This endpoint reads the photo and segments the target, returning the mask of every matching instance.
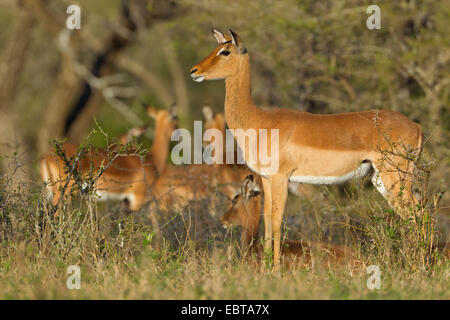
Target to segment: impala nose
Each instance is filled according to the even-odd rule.
[[[206,77],[202,75],[198,75],[194,74],[198,71],[198,68],[194,67],[193,67],[190,72],[190,75],[193,80],[197,82],[202,82],[205,78]]]

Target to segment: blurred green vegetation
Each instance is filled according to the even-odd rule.
[[[190,80],[188,69],[208,54],[215,44],[210,32],[211,26],[225,32],[231,27],[242,36],[252,58],[253,92],[255,102],[262,106],[274,105],[321,113],[343,112],[376,108],[400,111],[423,126],[427,143],[424,147],[433,154],[441,164],[435,176],[434,187],[439,188],[439,179],[447,180],[450,176],[449,167],[450,159],[448,144],[450,132],[449,91],[450,39],[449,35],[450,5],[444,1],[378,1],[381,11],[381,30],[368,30],[365,25],[368,14],[364,11],[371,2],[354,0],[340,1],[247,1],[243,0],[229,1],[215,0],[205,1],[183,0],[176,3],[187,9],[181,15],[166,22],[160,22],[166,29],[176,51],[179,62],[185,72],[183,79],[189,95],[189,119],[180,121],[192,129],[192,120],[201,118],[201,107],[207,103],[217,112],[223,112],[224,81],[215,81],[198,84]],[[28,139],[34,140],[39,128],[39,120],[46,116],[43,111],[55,83],[55,73],[59,66],[60,55],[55,41],[41,25],[35,24],[28,60],[22,76],[15,106]],[[158,31],[151,27],[140,30],[133,42],[125,48],[124,54],[144,65],[173,93],[173,81]],[[112,27],[120,9],[120,1],[82,1],[82,27],[99,39]],[[135,124],[129,123],[104,101],[95,117],[106,132],[115,137]],[[127,85],[136,87],[136,96],[126,101],[133,111],[145,118],[138,104],[145,102],[167,108],[142,81],[131,75],[127,75]],[[8,6],[0,7],[0,41],[5,42],[14,23],[14,11],[8,11]],[[48,1],[54,11],[64,16],[67,3],[63,1]],[[104,142],[102,137],[96,137],[93,141],[101,146]],[[85,61],[89,62],[93,55],[86,52]],[[113,73],[125,73],[116,67]]]
[[[183,0],[176,3],[185,9],[182,14],[172,19],[157,23],[164,26],[176,51],[179,63],[184,71],[184,81],[188,94],[189,119],[180,119],[184,125],[192,129],[192,120],[201,120],[201,106],[208,104],[217,112],[223,112],[224,92],[224,81],[214,81],[197,84],[190,80],[188,69],[208,54],[215,44],[210,32],[211,26],[225,32],[231,27],[244,39],[252,60],[254,102],[262,106],[280,106],[320,113],[343,112],[370,109],[392,109],[403,113],[423,126],[426,140],[425,149],[432,153],[441,165],[433,175],[432,183],[435,189],[448,187],[450,156],[448,146],[450,132],[449,91],[450,38],[448,33],[450,17],[450,5],[444,1],[378,1],[381,11],[381,30],[366,29],[366,9],[370,2],[353,0],[339,1],[288,0],[278,1],[229,1],[215,0],[205,1]],[[55,41],[40,24],[35,23],[28,59],[20,81],[15,107],[26,135],[33,147],[48,99],[55,84],[55,74],[58,70],[61,57]],[[173,80],[157,27],[142,28],[123,53],[146,67],[173,93]],[[121,1],[93,1],[81,0],[82,27],[99,39],[112,27],[120,9]],[[168,107],[138,78],[114,66],[113,73],[126,74],[126,86],[135,87],[136,94],[124,102],[145,121],[149,122],[140,106],[143,101],[159,107]],[[105,101],[94,116],[103,129],[113,137],[136,125],[128,122]],[[6,42],[14,24],[14,11],[3,4],[0,8],[0,42]],[[54,11],[65,17],[66,1],[46,1]],[[104,145],[103,136],[94,136],[94,144]],[[88,64],[93,55],[86,50],[83,60]],[[147,7],[152,10],[152,0]]]

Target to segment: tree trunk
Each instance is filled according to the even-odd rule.
[[[60,67],[60,71],[55,81],[55,86],[51,96],[43,111],[42,122],[39,129],[37,139],[37,149],[39,154],[41,154],[48,151],[50,146],[49,143],[53,138],[64,138],[65,120],[70,112],[72,104],[72,101],[80,86],[79,80],[73,70],[69,57],[62,54]]]
[[[19,118],[14,109],[14,102],[23,67],[25,63],[27,53],[33,24],[33,19],[27,10],[21,8],[16,21],[16,25],[6,46],[5,52],[4,67],[0,68],[3,72],[0,75],[0,157],[4,174],[9,178],[11,183],[7,186],[16,191],[20,183],[29,181],[31,175],[30,154],[22,127],[20,123]]]

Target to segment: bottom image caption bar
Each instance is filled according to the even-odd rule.
[[[180,311],[181,315],[197,315],[208,316],[211,318],[218,315],[232,315],[236,316],[239,315],[243,316],[248,315],[270,315],[270,304],[228,304],[216,306],[201,306],[194,304],[188,304],[187,306],[183,306]]]

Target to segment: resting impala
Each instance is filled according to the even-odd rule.
[[[222,216],[221,221],[222,225],[226,228],[233,226],[241,226],[242,228],[240,243],[243,250],[250,250],[260,255],[262,250],[261,245],[258,241],[259,228],[261,215],[261,199],[259,187],[256,187],[253,182],[254,178],[253,175],[248,175],[243,181],[241,187],[241,192],[234,197],[230,209]],[[343,246],[324,244],[315,244],[302,241],[294,241],[284,240],[281,251],[284,256],[289,255],[292,257],[303,257],[307,263],[311,260],[311,254],[320,253],[324,254],[325,260],[341,263],[346,262],[353,257],[353,253],[351,249]]]
[[[246,166],[241,166],[222,164],[192,164],[190,165],[167,165],[156,182],[152,190],[159,208],[166,212],[169,209],[180,209],[187,205],[189,201],[205,199],[210,199],[211,204],[215,205],[219,197],[224,197],[231,200],[235,194],[239,192],[240,183],[244,177],[251,173]],[[213,116],[212,110],[208,107],[204,107],[203,112],[206,121],[204,126],[205,130],[210,129],[215,129],[220,131],[224,137],[225,131],[225,122],[223,118],[220,114]],[[212,215],[215,215],[216,210],[212,210]],[[223,155],[225,161],[225,152]]]
[[[115,199],[123,200],[127,198],[131,210],[137,210],[144,204],[148,191],[148,183],[152,184],[154,180],[164,169],[166,162],[168,151],[169,138],[175,127],[175,109],[170,110],[157,110],[149,106],[146,113],[155,119],[155,134],[151,150],[143,159],[136,155],[121,155],[117,157],[98,179],[96,192],[100,196],[100,200]],[[61,189],[65,184],[68,177],[63,160],[50,152],[40,161],[41,179],[47,183],[47,187],[51,193],[54,205],[58,203],[61,193]],[[79,161],[79,170],[82,175],[87,174],[92,167],[94,172],[98,171],[101,165],[106,165],[115,154],[113,149],[109,156],[105,150],[91,151]],[[68,143],[63,143],[63,149],[68,159],[77,154],[78,146]],[[125,142],[129,139],[128,134],[121,137],[120,141]],[[130,132],[138,135],[141,130],[137,129]],[[74,184],[73,176],[67,190]]]
[[[372,181],[376,188],[402,216],[406,216],[404,209],[414,202],[411,187],[411,178],[414,168],[414,160],[398,155],[400,146],[406,146],[414,150],[414,155],[418,156],[422,147],[422,131],[420,126],[398,112],[383,110],[366,111],[328,115],[316,114],[289,109],[279,108],[264,110],[254,104],[251,95],[250,64],[249,54],[241,38],[230,30],[230,37],[213,29],[213,34],[218,44],[212,53],[191,69],[191,77],[198,82],[205,80],[225,79],[225,117],[229,128],[246,130],[254,128],[259,136],[259,129],[279,129],[279,153],[271,156],[278,157],[279,166],[277,173],[269,172],[255,153],[246,146],[243,151],[246,163],[255,172],[263,177],[264,200],[265,248],[271,248],[271,238],[273,234],[274,256],[274,267],[278,268],[280,260],[280,248],[281,226],[286,200],[289,181],[312,184],[325,184],[340,183],[352,178],[372,174]],[[267,149],[271,151],[269,138]],[[258,159],[250,164],[250,159]]]

